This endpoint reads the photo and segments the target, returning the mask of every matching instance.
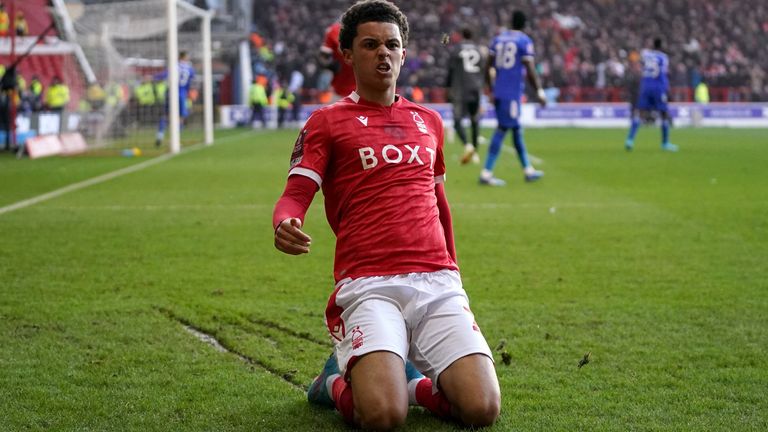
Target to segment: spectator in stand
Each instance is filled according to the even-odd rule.
[[[768,71],[768,4],[761,2],[698,0],[637,0],[632,2],[612,0],[586,0],[578,2],[546,2],[538,0],[520,0],[516,5],[531,12],[530,36],[537,41],[538,58],[548,59],[548,67],[540,72],[545,83],[551,80],[561,91],[562,99],[583,100],[590,97],[592,86],[602,85],[603,73],[606,87],[602,94],[610,95],[615,102],[618,94],[608,87],[620,87],[623,80],[621,69],[616,63],[627,65],[632,58],[634,48],[641,46],[664,29],[670,51],[670,65],[684,64],[688,77],[698,68],[707,72],[710,86],[724,86],[734,72],[739,79],[754,64],[764,73]],[[465,1],[449,0],[423,0],[403,3],[403,10],[420,24],[413,29],[412,45],[398,85],[408,84],[410,75],[418,74],[416,85],[423,88],[444,83],[448,52],[439,48],[439,35],[466,24],[478,30],[477,41],[486,44],[509,19],[502,0]],[[265,12],[254,17],[265,38],[281,41],[287,49],[280,55],[293,56],[313,50],[322,43],[322,29],[318,23],[332,22],[349,2],[345,0],[318,0],[311,2],[287,2],[279,0],[262,0]],[[764,83],[758,82],[751,86],[751,93],[762,94]],[[422,61],[422,52],[435,56],[434,62]],[[670,77],[677,81],[682,69]],[[730,70],[731,65],[739,66],[737,70]],[[684,86],[693,88],[697,82]]]
[[[32,105],[32,109],[36,112],[41,110],[43,106],[43,101],[42,97],[44,88],[42,83],[38,75],[33,75],[30,84],[30,90]]]
[[[10,19],[8,14],[3,3],[0,3],[0,37],[4,37],[9,35],[10,23]]]
[[[17,90],[15,102],[16,102],[17,106],[21,103],[21,98],[25,95],[27,88],[27,82],[22,73],[17,73]]]
[[[29,27],[26,19],[22,10],[17,10],[15,19],[14,23],[15,31],[16,35],[21,37],[29,35]]]
[[[300,64],[296,63],[293,68],[290,74],[290,78],[288,86],[288,91],[295,95],[295,98],[292,104],[291,113],[291,121],[292,121],[298,124],[301,119],[301,111],[304,83],[304,74],[302,73]]]
[[[34,106],[34,96],[30,87],[27,86],[26,79],[25,81],[20,73],[17,81],[17,91],[18,89],[17,98],[19,110],[18,113],[26,115],[30,115],[32,113]]]
[[[102,86],[97,82],[93,82],[88,85],[86,93],[86,97],[87,105],[89,111],[101,111],[105,103],[106,94]]]
[[[50,85],[46,92],[45,100],[45,104],[48,110],[60,112],[63,111],[70,99],[70,88],[63,82],[59,76],[54,76]]]

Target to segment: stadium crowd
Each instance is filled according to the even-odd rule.
[[[560,100],[610,100],[619,96],[627,85],[642,48],[648,47],[654,37],[663,37],[670,60],[670,85],[683,91],[671,92],[675,99],[691,99],[691,90],[703,79],[716,91],[712,100],[768,100],[768,4],[735,0],[638,0],[630,2],[618,0],[588,0],[577,2],[533,0],[520,0],[513,5],[527,12],[532,20],[528,30],[536,46],[537,66],[546,86],[560,89]],[[467,25],[478,33],[478,42],[487,43],[499,28],[508,24],[512,6],[503,0],[424,0],[417,2],[402,2],[401,7],[408,16],[412,27],[408,56],[399,81],[400,86],[407,88],[414,86],[424,89],[426,100],[439,100],[443,96],[439,88],[445,84],[448,51],[440,42],[445,32],[455,41],[461,28]],[[318,0],[311,2],[292,2],[285,0],[266,0],[261,2],[255,17],[256,32],[267,41],[270,48],[268,61],[261,61],[259,67],[282,76],[292,69],[300,68],[306,77],[305,88],[317,88],[326,85],[314,56],[322,42],[324,28],[333,22],[350,2],[346,0]]]

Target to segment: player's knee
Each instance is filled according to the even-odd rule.
[[[393,403],[389,401],[384,401],[379,404],[371,404],[370,406],[357,408],[361,428],[373,430],[390,430],[398,427],[404,424],[407,416],[408,410],[407,403]]]
[[[490,393],[482,396],[469,399],[463,402],[459,410],[461,419],[464,424],[468,426],[479,427],[489,426],[495,423],[500,413],[501,401],[499,393]]]

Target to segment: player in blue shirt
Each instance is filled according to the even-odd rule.
[[[195,74],[194,68],[188,58],[188,54],[184,51],[179,53],[178,75],[179,73],[179,114],[182,126],[189,113],[187,102],[189,93]],[[164,114],[161,116],[157,131],[155,144],[157,148],[161,145],[168,122],[168,114],[170,110],[168,92],[165,97],[166,103]],[[167,79],[168,71],[166,70],[154,78],[160,80]]]
[[[529,160],[523,139],[521,126],[519,122],[521,99],[524,93],[526,77],[535,90],[537,99],[542,106],[547,106],[544,92],[535,69],[533,43],[529,36],[522,32],[526,22],[526,15],[520,11],[514,11],[512,15],[512,30],[503,31],[492,40],[490,47],[490,55],[488,63],[488,83],[491,84],[492,75],[495,70],[495,81],[492,86],[498,126],[493,135],[487,158],[479,180],[482,185],[503,186],[506,182],[493,176],[493,169],[499,155],[507,129],[512,129],[513,142],[525,174],[525,181],[535,181],[543,176],[543,172],[535,169]]]
[[[625,149],[630,152],[634,147],[634,140],[641,122],[641,118],[648,118],[653,111],[660,112],[661,120],[662,142],[661,146],[662,150],[675,152],[679,147],[669,142],[669,135],[670,119],[668,109],[668,98],[669,84],[668,77],[669,61],[667,55],[661,51],[662,45],[661,39],[657,38],[653,42],[653,50],[643,50],[641,55],[643,68],[637,105],[637,110],[633,110],[630,130],[625,143]]]

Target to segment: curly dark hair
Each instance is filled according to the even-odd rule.
[[[341,19],[341,27],[339,37],[340,49],[351,49],[354,38],[357,36],[357,29],[360,24],[371,22],[383,22],[392,23],[398,26],[400,31],[403,47],[406,47],[408,42],[409,28],[407,18],[396,5],[386,0],[362,0],[351,6],[343,15]]]
[[[512,29],[517,30],[521,30],[525,27],[527,19],[525,13],[519,10],[513,11],[511,22]]]

